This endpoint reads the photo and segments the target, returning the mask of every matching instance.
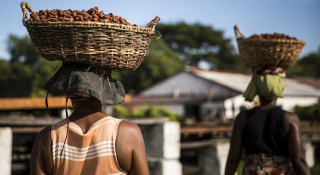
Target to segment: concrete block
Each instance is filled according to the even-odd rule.
[[[181,163],[177,160],[163,160],[162,163],[162,175],[182,175],[182,167]]]
[[[182,166],[179,160],[171,160],[155,158],[148,158],[149,173],[152,175],[182,175]]]
[[[220,140],[216,142],[211,146],[205,147],[200,150],[198,160],[199,158],[199,165],[200,165],[204,175],[223,175],[224,173],[229,150],[229,141],[227,140]]]
[[[11,128],[7,127],[1,127],[0,130],[0,165],[1,175],[10,175],[11,173],[11,169],[12,151],[12,132]]]
[[[219,161],[220,173],[220,175],[223,175],[225,171],[225,167],[227,160],[228,155],[230,146],[229,141],[221,141],[216,144],[217,153]]]
[[[180,157],[180,124],[176,122],[166,122],[164,123],[155,125],[145,126],[142,129],[142,131],[145,141],[147,157],[151,157],[169,159],[179,159]]]
[[[179,159],[180,157],[180,124],[176,122],[166,122],[163,127],[164,133],[163,156],[166,159]]]
[[[310,141],[305,141],[303,144],[305,151],[305,155],[306,161],[309,167],[313,167],[315,163],[315,154],[314,147]]]

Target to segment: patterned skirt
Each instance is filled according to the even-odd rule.
[[[245,158],[245,163],[243,171],[243,175],[294,175],[293,169],[289,160],[287,157],[279,156],[275,155],[259,154],[254,154],[252,155],[247,155]]]

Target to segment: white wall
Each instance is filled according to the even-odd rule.
[[[242,95],[243,94],[230,98],[229,98],[224,101],[225,111],[225,115],[227,119],[231,119],[235,117],[240,111],[240,107],[243,106],[245,106],[247,108],[251,108],[255,105],[254,104],[253,102],[249,102],[245,101]]]
[[[289,111],[293,111],[294,106],[297,105],[304,106],[308,106],[314,104],[318,102],[318,98],[316,97],[285,97],[283,98],[279,98],[277,102],[278,104],[278,105],[282,106],[283,109]]]
[[[235,117],[240,111],[240,107],[243,106],[244,106],[249,109],[253,107],[258,104],[258,102],[254,100],[254,102],[249,102],[245,101],[242,95],[243,94],[227,99],[224,101],[225,111],[226,118],[231,119]],[[308,106],[318,102],[318,97],[283,97],[285,98],[280,98],[278,99],[277,104],[278,106],[282,106],[283,109],[289,111],[293,111],[294,106],[297,105],[304,106]],[[234,110],[233,112],[232,106],[234,106]]]

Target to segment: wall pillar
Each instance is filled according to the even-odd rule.
[[[146,152],[149,166],[150,174],[155,175],[167,175],[171,174],[178,175],[182,175],[182,166],[179,160],[180,158],[180,124],[176,122],[168,122],[170,121],[159,124],[143,126],[142,130],[145,141],[146,148]]]
[[[306,139],[303,143],[303,146],[305,150],[305,155],[306,161],[309,167],[313,167],[315,163],[315,157],[314,157],[315,155],[314,146],[313,146],[311,141],[306,141]]]
[[[199,164],[201,167],[203,174],[204,175],[223,175],[225,170],[225,167],[229,150],[229,140],[222,139],[218,139],[211,145],[213,146],[208,146],[200,149],[199,158]]]
[[[217,153],[220,164],[220,175],[224,175],[225,170],[225,166],[227,161],[229,150],[230,147],[229,140],[222,140],[216,144],[217,149]]]
[[[0,127],[0,167],[1,175],[10,175],[11,173],[11,169],[12,151],[12,131],[10,127]]]

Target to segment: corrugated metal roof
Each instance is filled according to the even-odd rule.
[[[226,87],[218,83],[200,77],[191,72],[183,71],[160,82],[146,89],[139,94],[141,96],[172,96],[176,93],[182,96],[184,95],[189,96],[206,96],[210,95],[210,91],[214,89],[214,96],[222,96],[220,95],[232,97],[236,94],[241,93],[234,90]]]
[[[250,75],[240,74],[232,73],[228,72],[210,71],[205,71],[201,70],[193,71],[195,70],[191,71],[191,72],[200,77],[217,83],[232,89],[236,91],[238,91],[242,93],[245,89],[249,82],[251,77]]]
[[[252,74],[247,74],[231,72],[221,71],[204,70],[191,67],[187,67],[185,71],[181,72],[162,81],[148,88],[140,93],[141,96],[158,96],[171,95],[175,89],[182,95],[199,95],[208,94],[210,88],[213,88],[216,94],[226,93],[230,95],[244,92],[251,79]],[[311,84],[309,80],[307,81],[302,81],[299,79],[284,78],[284,82],[286,86],[284,90],[284,96],[311,97],[320,97],[320,88]]]
[[[251,79],[251,75],[245,74],[228,72],[216,71],[210,71],[191,68],[186,70],[187,71],[192,73],[200,77],[220,84],[225,86],[229,88],[240,92],[243,93],[247,87]],[[286,86],[284,90],[284,96],[301,96],[316,97],[320,97],[320,89],[316,88],[316,87],[306,83],[302,83],[302,82],[297,80],[288,78],[284,78],[284,82]]]

